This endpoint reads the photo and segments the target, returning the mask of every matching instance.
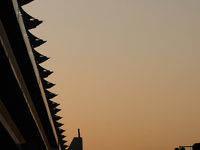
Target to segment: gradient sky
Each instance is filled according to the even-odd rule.
[[[36,49],[39,52],[50,57],[42,66],[55,72],[46,79],[56,84],[50,91],[59,94],[53,100],[59,103],[62,110],[59,114],[64,117],[60,121],[65,124],[63,127],[69,145],[73,137],[77,135],[77,129],[80,128],[83,139],[84,150],[142,150],[146,149],[151,150],[172,150],[180,145],[192,145],[200,140],[200,49],[200,0],[116,0],[36,0],[23,7],[27,13],[44,22],[35,29],[30,30],[33,34],[48,42]]]

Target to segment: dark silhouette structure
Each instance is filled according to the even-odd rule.
[[[69,147],[68,150],[82,150],[83,149],[82,146],[83,148],[82,143],[82,138],[80,136],[80,131],[78,128],[78,137],[74,137],[72,142]]]
[[[179,146],[179,148],[175,148],[175,150],[185,150],[185,148],[189,148],[188,147],[193,149],[191,150],[200,150],[200,143],[194,143],[193,146]]]
[[[58,121],[62,118],[56,114],[60,111],[58,102],[57,103],[52,100],[57,95],[49,91],[49,89],[55,85],[45,79],[53,72],[42,67],[41,64],[42,63],[50,58],[36,51],[35,48],[45,43],[46,42],[32,34],[29,30],[35,28],[43,22],[26,13],[21,7],[34,0],[1,0],[0,3],[0,135],[1,139],[0,142],[2,148],[4,147],[10,150],[60,150],[64,150],[68,147],[64,139],[66,136],[62,133],[66,130],[61,129],[63,124]]]

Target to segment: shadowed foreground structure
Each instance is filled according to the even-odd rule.
[[[53,87],[55,84],[49,82],[45,79],[53,72],[42,67],[40,64],[49,59],[49,57],[42,55],[34,49],[46,42],[31,34],[30,30],[36,27],[43,22],[37,19],[36,19],[25,12],[22,8],[22,6],[34,0],[7,0],[0,2],[0,52],[0,90],[1,88],[0,97],[0,126],[1,146],[7,149],[36,150],[64,150],[68,147],[64,139],[66,136],[62,133],[66,130],[60,129],[63,124],[58,121],[62,118],[56,114],[61,110],[58,108],[59,104],[51,100],[58,95],[49,91],[49,88]]]

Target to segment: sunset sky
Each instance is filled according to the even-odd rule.
[[[29,30],[36,36],[48,42],[35,49],[39,52],[52,58],[42,64],[43,67],[55,72],[46,79],[56,85],[50,91],[59,95],[52,100],[60,104],[62,111],[58,114],[64,118],[59,121],[65,124],[62,128],[66,130],[65,134],[69,146],[73,137],[78,135],[78,128],[80,128],[83,139],[83,150],[172,150],[181,145],[191,145],[200,142],[200,30],[200,0],[104,0],[36,0],[23,7],[26,12],[32,16],[44,22],[35,29]]]

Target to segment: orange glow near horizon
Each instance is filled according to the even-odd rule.
[[[57,85],[50,90],[59,95],[52,100],[62,104],[58,107],[62,109],[59,113],[63,118],[61,122],[65,124],[62,128],[66,130],[65,135],[69,145],[73,137],[78,135],[77,129],[80,128],[83,139],[83,150],[108,150],[113,149],[117,150],[126,149],[130,150],[157,149],[172,150],[180,145],[192,145],[195,143],[200,143],[200,91],[200,49],[200,21],[199,17],[200,11],[200,0],[186,1],[187,0],[168,1],[162,1],[156,0],[148,1],[112,0],[108,1],[76,0],[61,1],[49,0],[38,0],[32,2],[24,7],[25,11],[32,16],[44,22],[35,29],[29,31],[41,39],[48,40],[45,44],[35,49],[39,52],[50,57],[48,61],[41,65],[46,68],[55,72],[46,79]]]

